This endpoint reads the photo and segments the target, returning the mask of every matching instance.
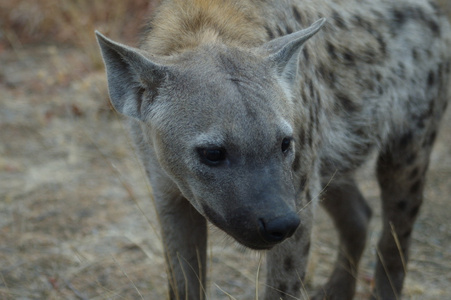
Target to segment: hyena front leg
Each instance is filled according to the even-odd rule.
[[[383,216],[383,232],[378,244],[378,260],[375,278],[376,282],[373,299],[398,299],[401,292],[406,271],[406,265],[408,258],[408,250],[410,242],[412,229],[423,200],[423,192],[425,177],[432,145],[436,135],[436,127],[430,126],[434,128],[420,134],[413,131],[406,131],[402,136],[391,143],[379,156],[377,168],[377,176],[381,189]]]
[[[163,241],[169,278],[169,299],[174,300],[194,300],[205,299],[206,257],[207,226],[205,218],[199,214],[187,200],[178,193],[158,195],[158,192],[154,192],[156,199],[156,205],[160,220],[160,224],[163,237]]]
[[[349,177],[333,181],[326,186],[321,204],[332,218],[339,235],[339,251],[333,272],[325,286],[317,293],[313,299],[352,299],[355,292],[357,274],[359,262],[366,243],[367,228],[371,215],[371,210],[359,190],[353,178]]]
[[[300,215],[301,223],[297,230],[292,237],[286,240],[282,243],[276,246],[267,253],[267,275],[265,295],[265,300],[284,299],[300,299],[301,291],[304,287],[304,282],[310,247],[310,240],[312,224],[312,205],[306,205],[304,208],[300,208]]]

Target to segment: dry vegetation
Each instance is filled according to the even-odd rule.
[[[144,0],[121,1],[55,0],[18,1],[0,0],[0,299],[163,299],[166,288],[166,278],[157,220],[153,209],[150,190],[121,119],[109,109],[104,75],[93,31],[97,29],[122,42],[134,44],[139,31],[154,4]],[[451,225],[449,221],[451,185],[451,113],[449,109],[432,158],[425,205],[416,227],[404,299],[451,299]],[[209,265],[209,299],[255,299],[256,290],[263,291],[264,265],[259,277],[260,255],[240,248],[213,228]],[[371,271],[374,267],[375,245],[380,228],[378,202],[378,189],[373,179],[371,168],[362,169],[360,184],[375,212],[371,235],[362,265],[357,300],[368,295],[372,284]],[[336,242],[331,222],[319,211],[308,288],[319,285],[326,277],[333,260],[333,249]],[[443,7],[451,9],[450,1],[441,0]]]
[[[51,44],[68,45],[80,49],[90,60],[91,66],[100,67],[101,63],[97,46],[93,41],[93,32],[97,29],[114,38],[119,38],[125,43],[135,43],[140,29],[151,12],[156,1],[140,0],[125,1],[115,0],[104,0],[100,1],[80,0],[66,1],[54,0],[18,1],[0,0],[0,26],[2,33],[0,40],[3,47],[11,47],[18,49],[30,44]]]

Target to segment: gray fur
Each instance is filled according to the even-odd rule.
[[[430,152],[448,99],[451,67],[451,40],[449,23],[432,2],[419,0],[387,1],[326,0],[318,1],[225,1],[224,5],[243,14],[251,33],[245,43],[238,40],[248,34],[241,28],[239,38],[227,33],[227,22],[215,24],[211,19],[194,35],[198,42],[176,44],[191,34],[177,29],[177,19],[198,24],[203,19],[193,12],[179,14],[177,0],[167,0],[153,19],[163,23],[165,11],[178,18],[167,24],[158,24],[146,34],[139,50],[112,41],[97,33],[106,67],[111,101],[116,110],[129,117],[136,144],[153,186],[157,209],[160,216],[168,267],[170,299],[203,299],[206,273],[206,219],[247,247],[267,250],[268,277],[265,299],[289,299],[299,297],[309,251],[313,209],[321,189],[325,188],[321,202],[334,220],[340,236],[340,250],[334,270],[328,282],[312,299],[349,299],[353,297],[359,260],[365,245],[366,231],[371,212],[353,179],[354,172],[374,150],[379,152],[377,173],[382,192],[384,228],[378,248],[380,255],[376,269],[374,299],[398,299],[405,275],[402,260],[407,261],[412,228],[420,207]],[[401,245],[401,256],[392,231]],[[192,6],[209,1],[196,0]]]

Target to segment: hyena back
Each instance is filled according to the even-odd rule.
[[[166,0],[158,8],[138,50],[115,42],[97,34],[106,67],[111,101],[117,111],[129,117],[133,135],[153,188],[162,229],[169,276],[169,294],[171,299],[205,299],[207,219],[248,248],[267,250],[267,287],[264,299],[288,299],[300,297],[310,245],[310,234],[315,203],[320,202],[333,219],[339,233],[340,246],[336,264],[329,281],[312,299],[351,299],[354,295],[358,264],[365,245],[367,226],[372,213],[354,181],[354,172],[373,151],[378,151],[377,176],[381,189],[383,216],[383,231],[378,246],[378,260],[375,273],[374,299],[398,299],[402,289],[412,228],[421,205],[426,171],[441,117],[447,105],[451,66],[451,45],[450,26],[433,1],[413,0],[391,1],[326,0],[310,1]]]

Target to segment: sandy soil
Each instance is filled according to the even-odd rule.
[[[130,139],[120,117],[110,110],[107,99],[106,84],[103,71],[88,72],[88,63],[81,52],[49,45],[0,53],[0,299],[164,299],[166,288],[166,277],[157,220],[151,198],[151,189],[147,183],[143,170],[132,149]],[[451,179],[451,110],[448,110],[432,158],[424,206],[415,228],[404,299],[451,299]],[[253,299],[264,290],[264,265],[258,273],[262,255],[243,249],[213,228],[209,254],[209,299]],[[310,290],[324,282],[333,262],[336,241],[333,227],[323,212],[319,209],[308,281],[306,288]],[[360,172],[360,184],[375,213],[372,223],[369,241],[361,268],[357,299],[368,295],[372,282],[372,272],[375,262],[375,246],[380,228],[378,191],[370,164]]]

